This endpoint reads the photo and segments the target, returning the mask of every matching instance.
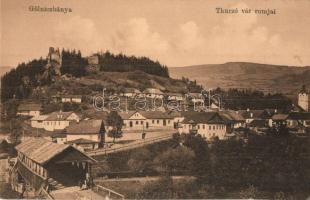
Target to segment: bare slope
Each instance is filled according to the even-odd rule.
[[[176,78],[181,78],[182,76],[197,80],[197,82],[208,88],[220,87],[223,88],[254,88],[266,91],[277,92],[294,93],[300,88],[303,83],[310,87],[310,66],[304,67],[283,66],[263,64],[239,62],[230,62],[223,64],[211,64],[192,66],[173,68],[169,68],[171,77]]]

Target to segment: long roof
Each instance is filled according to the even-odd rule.
[[[205,124],[224,124],[227,122],[216,112],[184,112],[183,115],[185,117],[183,123],[188,124],[194,123]]]
[[[60,121],[67,120],[67,118],[74,112],[54,112],[50,114],[49,114],[47,118],[46,117],[45,121]]]
[[[296,120],[310,120],[310,112],[291,112],[288,117],[289,119]]]
[[[256,119],[264,119],[268,118],[269,113],[268,115],[267,111],[263,110],[239,110],[238,113],[239,113],[246,119],[251,119],[249,118]],[[251,115],[252,113],[252,117]]]
[[[240,114],[235,111],[230,111],[230,110],[228,111],[221,111],[219,114],[227,120],[229,121],[240,122],[245,121],[244,117]]]
[[[130,119],[131,116],[137,112],[141,114],[143,116],[148,119],[172,119],[177,116],[176,115],[175,113],[171,112],[167,113],[169,112],[155,111],[131,111],[127,112],[120,112],[119,114],[122,118],[124,120]]]
[[[41,110],[41,105],[36,103],[22,103],[24,104],[20,104],[18,107],[18,111],[37,111]]]
[[[66,128],[66,133],[69,134],[81,135],[88,134],[99,134],[101,129],[102,124],[102,120],[82,120],[84,121],[79,121],[81,122],[71,124],[70,126]]]
[[[90,160],[95,161],[94,159],[88,156],[84,153],[82,152],[70,145],[64,144],[57,144],[43,138],[29,138],[24,141],[15,147],[17,151],[22,153],[27,157],[42,165],[47,163],[49,161],[54,157],[65,151],[66,149],[71,148],[72,148],[88,157]]]

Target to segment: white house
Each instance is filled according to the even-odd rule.
[[[164,93],[159,90],[160,89],[152,88],[148,88],[144,90],[143,93],[145,96],[145,97],[150,98],[154,98],[152,99],[157,98],[162,99],[164,97]]]
[[[299,126],[310,127],[310,112],[291,112],[288,116],[286,120],[288,128],[289,127],[294,128]]]
[[[47,115],[37,115],[39,116],[35,116],[30,119],[31,123],[31,127],[36,128],[44,128],[43,124],[44,120],[49,116]]]
[[[167,96],[167,100],[170,101],[183,101],[184,100],[184,96],[182,94],[178,93],[166,93],[165,95]]]
[[[80,119],[80,117],[76,114],[73,112],[63,112],[59,111],[61,112],[54,112],[48,115],[48,117],[43,120],[43,128],[46,130],[51,131],[58,130],[62,130],[69,126],[71,122],[75,122],[74,121],[78,122]]]
[[[219,112],[220,116],[224,118],[230,124],[232,129],[236,129],[241,127],[245,127],[245,121],[246,121],[243,117],[238,111],[228,110],[224,110]]]
[[[123,120],[123,130],[129,130],[127,131],[134,130],[146,130],[144,131],[151,130],[171,130],[175,129],[174,116],[167,113],[168,112],[156,111],[129,111],[131,112],[127,112],[119,113]]]
[[[272,117],[271,116],[266,110],[252,110],[248,109],[246,110],[241,110],[237,111],[238,113],[242,115],[242,116],[246,121],[247,124],[251,123],[254,120],[268,120]]]
[[[40,104],[32,103],[23,103],[18,106],[17,115],[28,116],[36,116],[40,115],[41,107],[41,105]]]
[[[97,149],[99,146],[100,142],[104,142],[104,136],[105,132],[104,125],[102,121],[103,120],[84,120],[82,121],[70,124],[70,126],[66,128],[67,142],[68,143],[74,144],[79,147],[81,147],[85,150]]]
[[[141,91],[137,90],[139,89],[131,88],[125,88],[123,93],[121,93],[121,96],[130,97],[135,97],[137,95],[141,94]]]
[[[185,112],[184,114],[183,112],[184,118],[184,119],[178,129],[179,133],[183,133],[187,134],[192,133],[199,134],[203,137],[209,140],[212,138],[217,137],[220,139],[225,139],[226,133],[226,122],[218,113],[214,112]]]
[[[194,103],[204,103],[204,98],[202,94],[200,93],[191,93],[187,94],[187,95],[191,102],[192,101]]]
[[[81,103],[82,101],[82,96],[80,95],[63,95],[61,98],[61,102],[63,103],[67,102],[72,103]]]

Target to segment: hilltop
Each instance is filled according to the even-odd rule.
[[[308,87],[310,87],[310,66],[303,67],[287,66],[263,64],[243,62],[229,62],[222,64],[210,64],[180,67],[169,68],[170,76],[174,78],[180,78],[183,76],[197,80],[198,84],[202,84],[205,88],[213,88],[217,87],[226,88],[253,88],[261,90],[265,92],[280,92],[288,94],[294,94],[299,90],[302,84],[304,84]]]
[[[168,68],[157,61],[154,61],[146,57],[140,57],[128,56],[121,54],[115,55],[109,52],[101,53],[96,53],[84,58],[79,50],[61,50],[51,47],[46,58],[35,59],[27,63],[20,63],[17,67],[6,73],[1,78],[1,101],[4,102],[9,99],[15,98],[22,99],[44,97],[58,93],[65,94],[79,94],[88,95],[94,92],[102,91],[103,87],[109,91],[118,93],[124,89],[132,87],[142,90],[149,88],[157,88],[164,92],[177,92],[181,93],[192,92],[201,92],[201,86],[197,85],[195,81],[191,81],[187,79],[178,80],[170,78]]]

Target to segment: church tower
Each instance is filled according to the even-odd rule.
[[[308,111],[309,111],[309,95],[306,89],[306,87],[307,86],[303,85],[301,90],[298,95],[298,104],[303,110]]]

